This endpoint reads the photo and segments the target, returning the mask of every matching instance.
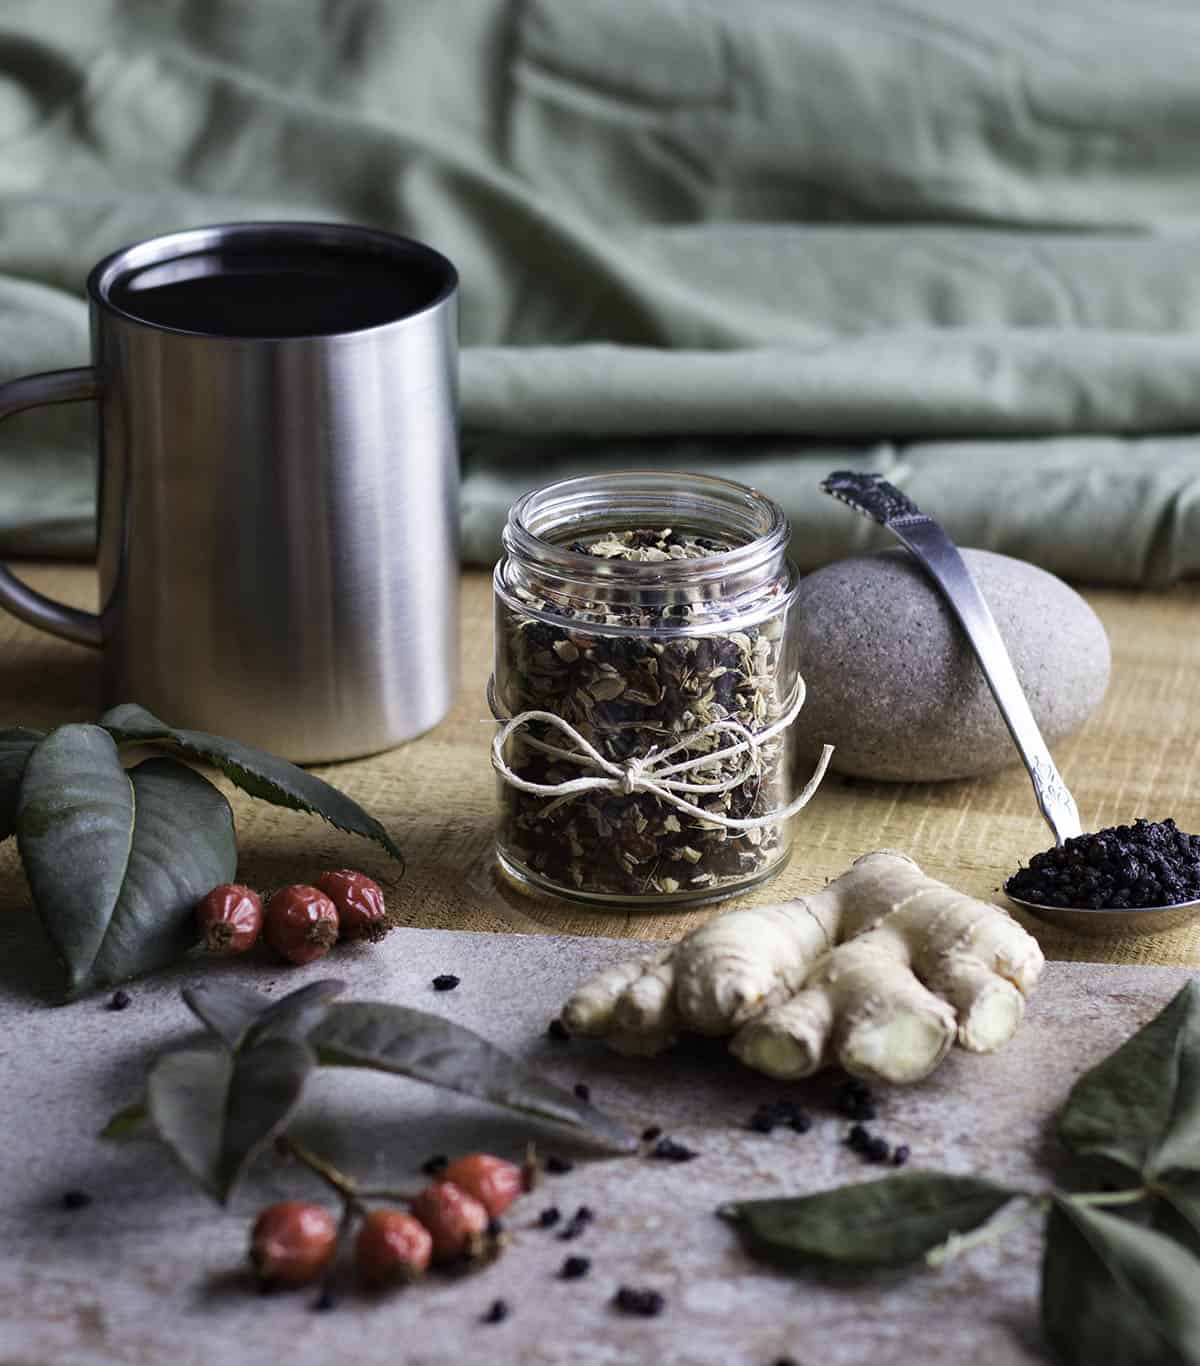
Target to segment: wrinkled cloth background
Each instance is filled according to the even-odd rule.
[[[1077,580],[1161,584],[1200,567],[1200,10],[1183,0],[694,0],[5,0],[0,6],[0,379],[87,361],[86,271],[102,255],[144,236],[201,223],[265,217],[355,221],[412,234],[441,248],[461,271],[465,558],[489,562],[512,497],[555,473],[638,465],[716,471],[756,484],[782,501],[794,523],[793,553],[804,568],[876,542],[881,533],[816,490],[824,473],[844,465],[884,469],[964,542],[1026,557]],[[0,553],[90,554],[94,416],[83,405],[10,418],[0,430]]]

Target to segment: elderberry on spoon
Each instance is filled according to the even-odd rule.
[[[1075,803],[1052,758],[1033,715],[994,618],[959,551],[944,529],[901,491],[878,474],[836,471],[823,481],[820,488],[886,528],[911,553],[941,591],[964,632],[1031,779],[1040,811],[1055,838],[1055,848],[1037,856],[1004,884],[1009,899],[1043,921],[1086,932],[1155,932],[1185,922],[1200,913],[1200,899],[1145,906],[1132,905],[1139,886],[1171,892],[1178,888],[1195,897],[1196,874],[1200,872],[1200,838],[1179,833],[1171,822],[1118,827],[1084,836]],[[1064,890],[1090,883],[1092,888],[1122,888],[1116,895],[1125,905],[1053,905],[1024,898],[1020,889],[1054,887],[1060,901]],[[1145,877],[1139,855],[1150,857],[1159,876]],[[1173,878],[1168,869],[1167,852],[1174,855],[1180,874]],[[1090,858],[1095,874],[1090,880],[1082,868]],[[1122,879],[1122,857],[1132,875]],[[1086,895],[1091,903],[1100,900],[1092,891]]]

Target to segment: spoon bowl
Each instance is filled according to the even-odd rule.
[[[1087,908],[1046,906],[1024,900],[1005,891],[1005,896],[1012,904],[1045,923],[1075,932],[1093,935],[1143,935],[1156,934],[1180,928],[1200,916],[1200,899],[1164,906],[1129,908]]]

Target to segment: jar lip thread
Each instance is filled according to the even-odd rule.
[[[572,579],[603,579],[632,585],[693,583],[698,584],[768,568],[785,555],[790,529],[787,517],[775,501],[750,486],[715,476],[647,470],[631,470],[559,480],[524,495],[512,505],[501,539],[505,554]],[[570,509],[588,506],[597,517],[603,508],[621,509],[615,494],[637,495],[646,500],[691,498],[714,517],[721,511],[741,522],[748,539],[729,549],[687,559],[658,561],[608,559],[575,551],[541,533],[536,521],[539,514],[550,523],[557,512],[561,524],[570,525]],[[638,520],[636,503],[620,520]],[[648,511],[643,519],[654,525]]]
[[[718,636],[763,617],[772,617],[788,611],[799,593],[802,578],[791,561],[786,561],[785,585],[777,596],[766,599],[753,595],[747,602],[727,597],[721,601],[728,610],[719,615],[662,620],[638,626],[627,622],[607,622],[567,617],[552,605],[538,606],[520,596],[506,580],[504,572],[505,560],[500,560],[492,571],[494,597],[509,610],[545,624],[559,627],[571,625],[589,635],[654,639],[673,634],[686,635],[691,637]]]

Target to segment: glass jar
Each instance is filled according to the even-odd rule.
[[[497,851],[502,870],[522,884],[572,899],[621,904],[685,903],[718,899],[741,892],[778,872],[790,854],[790,821],[770,819],[794,800],[794,764],[788,724],[803,697],[794,634],[789,625],[799,578],[786,553],[790,527],[779,505],[750,487],[703,475],[631,472],[566,479],[525,496],[511,508],[494,577],[495,643],[492,707],[500,722],[541,711],[561,720],[527,717],[498,745],[500,817]]]

